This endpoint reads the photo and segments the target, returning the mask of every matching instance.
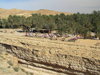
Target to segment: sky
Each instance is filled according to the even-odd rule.
[[[84,13],[92,13],[94,10],[99,11],[100,11],[100,0],[0,0],[0,8],[8,9],[17,8],[15,9],[29,10],[33,10],[46,9],[51,10],[64,12],[77,13],[77,12]]]

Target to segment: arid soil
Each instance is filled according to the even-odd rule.
[[[23,66],[23,67],[27,66],[26,68],[30,68],[32,70],[30,71],[35,71],[35,70],[39,72],[42,73],[39,75],[44,75],[45,72],[46,74],[47,75],[81,75],[100,75],[100,40],[81,39],[79,39],[74,42],[67,42],[59,40],[52,40],[44,38],[26,37],[23,35],[26,33],[20,33],[16,31],[18,30],[12,30],[12,32],[9,32],[9,30],[5,33],[6,32],[1,32],[0,35],[0,43],[6,50],[6,51],[15,56],[18,58],[18,62],[24,65]],[[32,67],[36,67],[34,70]],[[38,70],[36,70],[36,68],[38,68]],[[44,70],[46,71],[43,71]],[[29,65],[29,67],[28,66]]]
[[[0,43],[0,75],[27,75],[25,71],[23,71],[20,67],[19,69],[20,65],[18,65],[18,59],[10,54],[6,52],[5,51],[5,50],[2,46]],[[16,71],[15,69],[16,67]],[[27,71],[27,73],[28,73],[28,72]]]

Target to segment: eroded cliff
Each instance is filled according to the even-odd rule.
[[[0,35],[0,43],[6,50],[8,52],[12,54],[18,58],[19,63],[24,64],[31,65],[28,67],[32,69],[32,65],[34,68],[34,66],[40,68],[46,69],[46,70],[50,72],[47,74],[54,75],[52,74],[56,75],[56,74],[59,75],[65,74],[72,75],[100,75],[100,46],[95,45],[97,44],[88,45],[80,43],[75,42],[75,43],[68,42],[64,42],[57,40],[53,40],[37,38],[30,37],[18,36]],[[49,71],[53,71],[57,73],[55,74],[53,73]],[[100,42],[100,41],[96,41],[99,42]]]

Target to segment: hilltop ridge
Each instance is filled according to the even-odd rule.
[[[10,10],[6,9],[0,8],[0,17],[2,18],[6,18],[10,15],[15,15],[28,17],[32,15],[30,14],[38,13],[36,14],[42,13],[40,14],[50,15],[54,15],[64,13],[66,15],[70,15],[74,13],[62,12],[60,12],[46,9],[42,9],[34,11],[32,10],[23,10],[12,8],[14,9],[8,9]]]

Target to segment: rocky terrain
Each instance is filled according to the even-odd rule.
[[[10,15],[15,15],[28,17],[32,15],[30,14],[35,14],[35,13],[39,14],[39,13],[47,15],[54,15],[64,13],[66,15],[71,15],[73,13],[64,12],[52,11],[53,10],[41,9],[36,11],[26,10],[15,9],[11,9],[7,10],[7,9],[0,8],[0,17],[2,18],[6,18]]]
[[[5,50],[7,52],[11,54],[18,59],[18,63],[20,63],[22,69],[26,70],[27,71],[32,72],[32,74],[37,75],[100,75],[100,40],[93,40],[85,39],[87,40],[81,39],[80,39],[75,42],[64,42],[60,40],[53,40],[40,38],[26,37],[23,35],[18,35],[14,33],[10,34],[11,33],[0,33],[0,44]],[[21,75],[20,73],[19,75]]]
[[[0,75],[27,75],[28,72],[22,70],[24,69],[18,67],[22,67],[18,64],[18,60],[17,57],[12,56],[11,54],[7,53],[5,48],[1,46],[3,45],[0,44]],[[29,73],[30,75],[33,73]]]

